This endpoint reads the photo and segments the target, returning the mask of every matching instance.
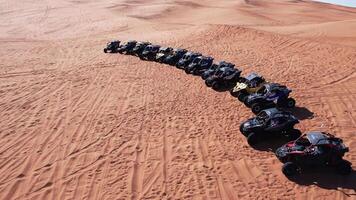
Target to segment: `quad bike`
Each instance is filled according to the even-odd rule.
[[[164,60],[164,63],[175,66],[179,60],[183,57],[186,52],[187,54],[187,50],[185,49],[174,49],[171,54],[167,56]]]
[[[209,69],[213,63],[214,58],[205,56],[198,56],[200,57],[196,57],[185,69],[185,71],[187,74],[200,75],[205,71]]]
[[[103,49],[104,53],[117,53],[118,51],[119,46],[120,48],[120,41],[118,40],[114,41],[112,41],[108,42],[106,48]]]
[[[277,83],[268,83],[264,85],[257,91],[258,92],[249,95],[245,98],[244,103],[247,107],[251,108],[252,112],[256,114],[258,114],[261,110],[274,107],[285,108],[285,107],[290,108],[291,108],[295,107],[295,103],[296,103],[294,99],[289,97],[291,90],[284,86]]]
[[[344,154],[350,150],[343,144],[342,139],[336,137],[328,133],[316,131],[313,132],[309,132],[303,135],[299,138],[293,141],[289,142],[281,147],[277,149],[275,153],[278,159],[284,164],[282,168],[282,172],[288,177],[292,177],[300,173],[304,170],[308,168],[323,167],[329,166],[334,167],[341,174],[345,175],[350,174],[352,170],[351,163],[343,159]]]
[[[130,40],[132,41],[129,41],[123,45],[121,46],[120,47],[118,50],[119,53],[122,54],[133,54],[132,50],[134,49],[137,43],[138,42],[134,40]]]
[[[251,118],[244,122],[240,126],[240,131],[247,139],[248,143],[252,146],[264,140],[272,139],[273,138],[286,136],[289,140],[294,140],[301,136],[301,132],[293,128],[295,124],[299,123],[299,120],[289,112],[283,111],[276,108],[268,108],[270,109],[262,110],[255,118]]]
[[[135,47],[133,48],[132,53],[132,54],[137,56],[141,56],[141,55],[144,50],[146,46],[151,45],[151,43],[149,42],[137,42]]]
[[[186,52],[188,53],[185,53],[183,57],[177,62],[176,67],[180,69],[185,69],[196,57],[201,56],[203,55],[200,53],[190,52]]]
[[[164,62],[165,58],[173,52],[173,48],[169,47],[161,47],[156,55],[155,61],[156,60],[158,62],[162,63]]]
[[[160,48],[160,46],[158,45],[150,45],[146,46],[146,47],[142,53],[140,57],[140,59],[145,60],[154,61],[156,57],[156,55],[158,52]]]
[[[239,82],[237,82],[235,86],[231,91],[230,89],[230,94],[235,97],[237,97],[239,101],[244,102],[245,98],[249,95],[255,93],[266,83],[264,78],[256,73],[252,73],[247,76],[248,77],[242,78],[241,78]]]
[[[209,87],[213,87],[211,88],[215,90],[220,90],[231,89],[232,86],[236,84],[240,77],[241,71],[235,68],[223,68],[222,70],[218,70],[218,73],[216,73],[205,80],[205,84]]]
[[[212,64],[210,68],[204,71],[201,75],[202,79],[205,80],[209,77],[215,74],[216,73],[218,73],[218,71],[224,68],[233,68],[236,66],[233,64],[228,62],[222,61],[218,62],[220,63],[216,63]]]

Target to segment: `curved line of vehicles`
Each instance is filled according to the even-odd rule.
[[[214,58],[184,49],[168,47],[163,47],[146,42],[138,42],[134,40],[122,44],[119,40],[108,42],[104,52],[107,53],[118,53],[138,56],[142,60],[154,61],[171,65],[183,70],[188,74],[199,76],[204,80],[206,85],[214,90],[225,91],[229,90],[231,95],[235,97],[249,107],[256,116],[247,120],[240,125],[240,131],[247,139],[248,144],[253,146],[265,140],[281,137],[287,138],[289,142],[276,150],[275,154],[279,160],[283,163],[282,172],[288,177],[292,177],[302,172],[303,169],[314,167],[332,166],[341,174],[348,174],[352,172],[351,163],[343,159],[344,154],[349,150],[343,143],[342,139],[336,137],[328,133],[319,131],[308,132],[302,135],[300,131],[293,127],[300,121],[291,113],[282,108],[294,108],[296,103],[294,99],[289,96],[292,91],[285,86],[277,83],[272,83],[267,81],[261,76],[256,73],[252,73],[244,77],[240,76],[242,71],[236,68],[234,64],[224,61],[214,62]]]

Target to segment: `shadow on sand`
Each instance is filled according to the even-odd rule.
[[[297,184],[307,186],[314,185],[324,189],[332,190],[336,190],[341,192],[347,196],[356,196],[356,171],[353,170],[350,175],[341,175],[336,172],[332,167],[328,167],[324,168],[318,168],[310,169],[306,170],[301,174],[296,177],[288,179]],[[350,191],[343,191],[348,190]]]
[[[314,117],[314,113],[307,108],[305,107],[296,107],[294,108],[289,110],[292,114],[300,120],[311,119]]]
[[[287,137],[283,137],[279,138],[274,138],[266,140],[257,144],[253,146],[250,146],[256,150],[263,151],[273,152],[274,153],[277,149],[278,148],[290,141]]]

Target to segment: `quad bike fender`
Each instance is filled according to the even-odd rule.
[[[264,103],[266,101],[263,96],[257,95],[252,94],[251,96],[250,94],[246,100],[248,104],[259,103]]]

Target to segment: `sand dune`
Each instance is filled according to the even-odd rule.
[[[331,171],[309,173],[294,181],[286,179],[280,171],[281,163],[273,156],[274,145],[264,144],[258,149],[250,148],[238,129],[239,124],[253,114],[227,93],[218,93],[207,88],[202,81],[174,68],[151,62],[144,62],[132,56],[102,54],[102,49],[107,40],[115,38],[124,40],[131,39],[146,40],[165,45],[188,48],[216,58],[233,62],[246,73],[257,71],[270,80],[286,84],[291,88],[298,104],[295,114],[302,120],[298,126],[302,131],[313,130],[325,130],[340,136],[351,149],[346,158],[355,165],[356,161],[355,129],[356,125],[356,87],[356,42],[355,25],[356,9],[308,1],[266,0],[233,1],[229,0],[185,1],[176,0],[60,1],[2,1],[0,5],[0,110],[1,114],[0,127],[0,199],[356,199],[356,173],[346,177],[340,176]]]

